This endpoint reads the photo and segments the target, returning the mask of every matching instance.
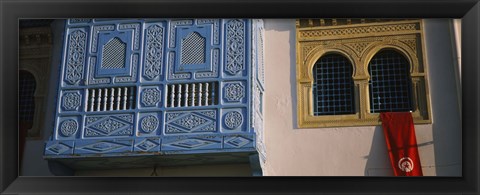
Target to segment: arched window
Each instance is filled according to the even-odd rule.
[[[28,123],[30,127],[28,128],[30,128],[33,123],[34,113],[35,109],[35,105],[34,94],[36,86],[36,82],[34,77],[30,72],[26,71],[20,71],[19,76],[19,121],[23,123]]]
[[[350,114],[355,113],[354,98],[354,85],[352,77],[353,68],[349,60],[345,57],[339,54],[328,54],[321,57],[315,64],[313,68],[313,76],[314,80],[313,87],[313,97],[314,115],[331,115]]]
[[[370,113],[391,112],[412,111],[413,107],[412,102],[412,97],[411,80],[409,72],[410,66],[407,60],[403,55],[392,49],[385,50],[382,50],[376,54],[371,60],[368,66],[369,73],[371,77],[369,82],[370,102]]]

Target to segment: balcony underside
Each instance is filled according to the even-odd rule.
[[[77,157],[71,156],[67,158],[49,158],[46,160],[58,162],[72,169],[77,170],[106,169],[140,168],[159,166],[178,166],[195,165],[218,164],[247,163],[249,163],[249,156],[257,153],[253,148],[251,151],[231,152],[208,153],[186,154],[177,154],[173,155],[169,154],[163,154],[157,153],[132,156],[103,156],[99,155],[87,157]]]

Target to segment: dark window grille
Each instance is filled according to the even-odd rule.
[[[409,72],[410,67],[406,58],[401,54],[393,50],[382,50],[373,57],[369,64],[369,73],[371,77],[369,82],[370,100],[370,113],[391,112],[397,112],[412,111],[412,103],[411,80]]]
[[[34,76],[30,73],[26,71],[20,71],[19,78],[19,120],[22,121],[29,122],[33,122],[35,107],[34,93],[36,88],[36,82]]]
[[[314,82],[313,85],[314,107],[314,115],[331,115],[350,114],[355,113],[354,98],[354,85],[352,77],[353,69],[352,65],[346,57],[338,54],[328,54],[319,59],[314,66],[313,71]]]

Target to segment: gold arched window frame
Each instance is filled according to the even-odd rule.
[[[387,49],[392,49],[403,55],[407,60],[410,66],[410,77],[412,81],[413,110],[412,114],[415,124],[426,124],[431,123],[431,117],[426,64],[424,55],[423,24],[421,20],[407,20],[332,26],[300,27],[297,19],[296,40],[297,102],[297,120],[299,128],[330,127],[376,125],[381,125],[378,113],[370,113],[369,90],[369,82],[368,65],[371,59],[380,51]],[[349,59],[353,67],[353,74],[355,99],[355,114],[313,116],[313,109],[313,68],[318,59],[329,53],[338,53]]]

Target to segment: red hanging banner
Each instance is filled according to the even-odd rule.
[[[390,161],[394,171],[395,176],[423,176],[417,145],[414,126],[412,116],[410,112],[387,112],[380,114],[388,151],[389,151]]]

